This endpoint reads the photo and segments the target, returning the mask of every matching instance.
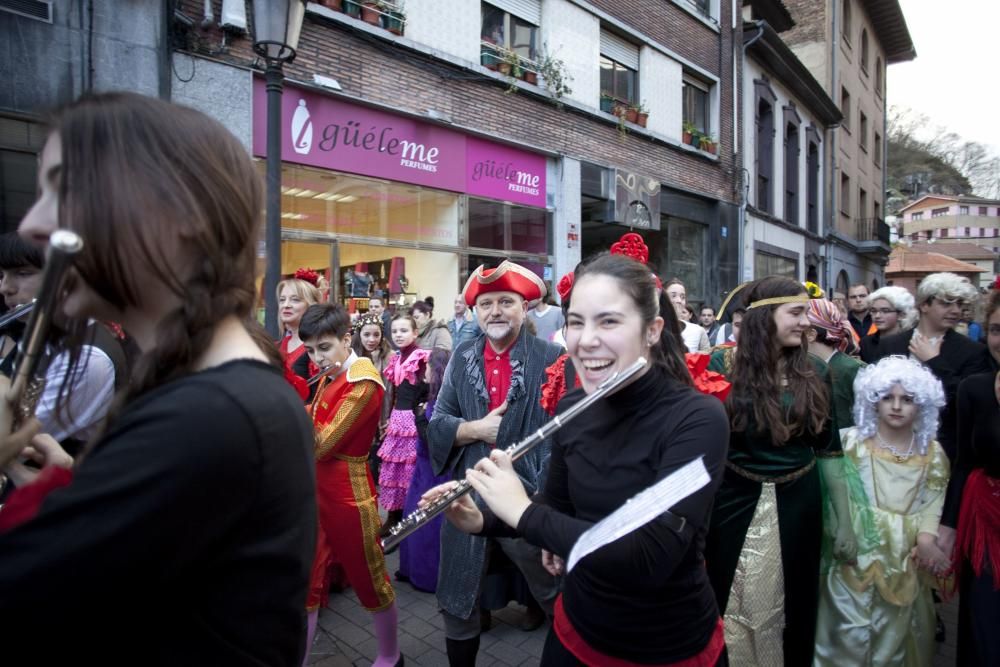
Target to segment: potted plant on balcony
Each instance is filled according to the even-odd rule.
[[[481,42],[481,64],[491,70],[496,71],[502,59],[499,53],[497,45],[492,41],[484,37]]]
[[[342,0],[342,10],[348,15],[354,18],[361,18],[361,7],[360,0]]]
[[[649,113],[644,101],[633,107],[636,113],[636,123],[640,126],[646,128]]]
[[[372,25],[380,26],[381,10],[381,3],[376,0],[363,0],[361,8],[361,17],[363,21]]]
[[[325,7],[337,11],[342,11],[343,7],[343,0],[322,0],[321,4]]]
[[[698,146],[700,150],[707,152],[711,154],[716,154],[717,146],[711,134],[702,134],[700,137]]]
[[[537,72],[543,81],[545,88],[549,91],[558,107],[562,106],[561,98],[567,94],[571,94],[572,90],[568,84],[573,78],[566,70],[565,63],[549,52],[547,44],[544,44],[538,56]],[[602,111],[603,109],[603,98],[602,100]]]
[[[699,134],[697,128],[691,123],[685,120],[682,124],[682,142],[687,145],[697,145],[695,139]]]
[[[401,0],[394,3],[385,5],[383,19],[386,29],[390,32],[397,35],[402,35],[404,31],[405,21],[405,10]]]
[[[609,113],[614,113],[615,99],[611,96],[606,94],[602,94],[600,98],[600,107],[602,112]]]

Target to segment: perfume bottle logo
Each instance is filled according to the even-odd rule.
[[[313,125],[309,111],[304,100],[300,99],[292,119],[291,126],[291,131],[292,145],[295,152],[299,154],[307,154],[311,151],[313,136]]]

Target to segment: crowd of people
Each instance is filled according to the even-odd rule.
[[[817,286],[771,275],[736,287],[719,307],[690,308],[684,283],[656,277],[637,233],[583,262],[550,289],[533,271],[509,261],[473,271],[446,320],[436,319],[430,298],[392,312],[375,296],[362,314],[325,300],[318,273],[303,268],[279,284],[276,294],[282,336],[273,342],[252,319],[261,180],[245,150],[219,124],[194,111],[132,93],[84,96],[54,116],[39,168],[40,196],[15,235],[0,237],[0,294],[11,309],[37,297],[49,235],[63,227],[85,239],[56,303],[44,305],[53,322],[37,416],[0,435],[4,503],[0,509],[0,623],[9,634],[5,657],[48,665],[89,658],[108,663],[304,665],[330,593],[349,586],[372,622],[377,667],[403,666],[395,588],[404,584],[435,595],[442,615],[448,663],[473,667],[492,611],[515,599],[525,605],[524,630],[550,623],[542,665],[930,665],[938,632],[934,601],[959,596],[958,665],[1000,665],[1000,283],[985,295],[957,274],[932,274],[916,288],[851,286],[843,298],[826,299]],[[706,475],[700,486],[650,518],[633,498],[700,459]],[[473,489],[400,543],[398,572],[389,573],[382,544],[400,522],[439,502],[462,480]],[[586,399],[594,402],[515,458],[509,449]],[[2,374],[17,370],[23,319],[4,328]],[[637,376],[606,395],[618,372],[636,366]],[[612,515],[632,530],[606,533],[604,519]]]

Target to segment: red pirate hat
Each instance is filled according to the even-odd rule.
[[[522,296],[529,304],[539,301],[546,295],[547,291],[544,283],[534,272],[508,260],[504,260],[496,269],[488,269],[482,264],[470,276],[463,290],[463,295],[468,306],[474,306],[477,298],[480,294],[502,291],[513,292]]]

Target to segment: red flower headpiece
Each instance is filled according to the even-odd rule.
[[[303,267],[296,270],[294,277],[295,279],[302,280],[311,284],[315,287],[319,287],[319,273],[312,269]]]
[[[568,299],[574,283],[575,275],[573,271],[570,271],[561,278],[557,285],[556,289],[561,301],[564,302]]]
[[[648,260],[649,253],[648,248],[639,234],[632,232],[624,234],[616,243],[611,245],[610,250],[611,254],[617,254],[629,257],[641,263],[646,264]]]
[[[999,290],[1000,290],[1000,275],[997,275],[995,279],[991,285],[990,284],[990,289]]]

